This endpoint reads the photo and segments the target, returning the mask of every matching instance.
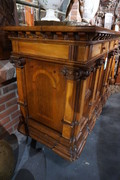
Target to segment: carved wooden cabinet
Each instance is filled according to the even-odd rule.
[[[88,135],[94,126],[97,118],[101,112],[104,105],[109,95],[108,89],[110,82],[114,82],[114,67],[115,59],[114,54],[118,44],[120,33],[102,28],[93,26],[85,27],[61,26],[39,26],[37,27],[5,27],[4,29],[9,33],[9,37],[12,42],[12,49],[11,62],[15,64],[17,73],[17,77],[19,100],[21,115],[18,129],[19,131],[48,146],[55,152],[64,158],[72,161],[78,158],[85,144]]]

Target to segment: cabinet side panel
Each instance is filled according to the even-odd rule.
[[[65,80],[61,73],[61,66],[56,64],[52,64],[50,63],[33,60],[28,60],[26,64],[26,73],[27,89],[27,93],[29,112],[29,117],[47,126],[60,132],[61,132],[62,128],[62,122],[64,113],[65,95],[66,89]]]

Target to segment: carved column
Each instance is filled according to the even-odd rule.
[[[104,78],[103,86],[103,90],[102,94],[104,95],[109,84],[110,79],[111,79],[110,75],[111,69],[110,70],[111,66],[114,56],[114,51],[113,51],[108,54],[107,65],[106,69],[108,70],[105,71]]]
[[[105,57],[103,55],[103,57],[99,59],[97,63],[97,67],[99,68],[99,75],[97,89],[97,94],[99,97],[100,99],[101,97],[101,95],[103,84],[104,70]]]
[[[111,71],[110,78],[111,76],[110,83],[111,84],[115,84],[116,73],[115,70],[115,66],[118,60],[116,60],[117,57],[119,53],[118,49],[115,49],[113,55],[114,55],[111,67]]]
[[[76,97],[77,93],[76,88],[77,90],[77,86],[80,82],[80,78],[82,73],[79,69],[77,69],[66,67],[65,67],[62,71],[63,74],[67,80],[66,90],[66,94],[65,109],[63,124],[63,128],[62,135],[64,138],[70,139],[72,134],[72,129],[74,125],[73,122],[74,124],[75,118],[75,112],[74,114],[75,109]]]
[[[72,136],[77,136],[79,132],[78,129],[74,133],[73,127],[78,126],[83,115],[84,102],[86,85],[86,79],[90,74],[92,70],[91,69],[89,70],[84,71],[80,69],[76,68],[73,68],[65,67],[62,71],[63,74],[67,80],[66,96],[65,113],[64,112],[63,128],[62,135],[64,138],[71,139],[71,137],[74,139]]]
[[[92,91],[91,98],[89,103],[89,107],[88,118],[89,118],[88,123],[88,129],[91,131],[92,130],[94,126],[96,121],[96,117],[98,117],[98,115],[100,112],[101,111],[101,107],[99,106],[100,98],[102,97],[100,97],[101,81],[102,76],[101,78],[101,76],[103,72],[104,57],[102,57],[96,61],[96,63],[93,74],[92,78],[92,82],[91,93]]]
[[[25,72],[25,66],[26,62],[24,58],[23,57],[15,56],[11,56],[10,60],[11,64],[12,62],[16,68],[17,81],[18,91],[19,96],[18,103],[20,106],[21,115],[19,124],[18,129],[20,129],[22,133],[22,131],[23,127],[26,133],[27,136],[29,134],[28,129],[28,109],[27,102],[26,87]]]

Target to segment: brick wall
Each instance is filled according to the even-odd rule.
[[[79,5],[78,0],[76,0],[73,5],[69,16],[69,20],[71,21],[75,21],[80,22],[81,20],[79,12]]]
[[[17,86],[16,82],[13,82],[7,85],[3,85],[5,86],[0,87],[0,137],[4,136],[6,132],[10,134],[14,132],[17,128],[18,123],[19,119],[19,108],[17,104]]]

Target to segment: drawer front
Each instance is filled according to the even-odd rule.
[[[117,40],[115,40],[114,44],[114,48],[117,48],[118,46],[119,41]]]
[[[115,41],[111,41],[110,44],[110,50],[111,50],[118,47],[118,45],[119,41],[117,40],[113,40]]]
[[[100,55],[102,46],[101,42],[100,44],[93,45],[92,50],[91,58],[95,57],[96,56]]]
[[[102,43],[101,53],[104,53],[108,51],[109,49],[109,42],[104,42],[106,43]]]
[[[37,56],[45,58],[47,58],[48,61],[50,58],[58,60],[61,59],[68,60],[69,50],[69,46],[67,45],[61,44],[45,43],[33,41],[34,42],[30,41],[18,41],[14,40],[12,41],[13,51],[15,53],[21,53],[26,55]]]
[[[111,41],[110,44],[110,49],[111,51],[114,47],[114,41]]]

